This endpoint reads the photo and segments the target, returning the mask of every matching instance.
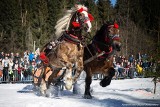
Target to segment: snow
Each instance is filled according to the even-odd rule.
[[[122,107],[133,107],[137,106],[144,107],[160,107],[160,83],[157,83],[157,90],[156,94],[153,93],[153,89],[154,85],[151,78],[136,78],[134,79],[116,80],[112,80],[111,84],[109,86],[104,88],[99,85],[99,80],[94,80],[92,83],[91,88],[92,86],[92,91],[93,99],[83,99],[84,87],[84,80],[80,80],[78,83],[79,85],[79,89],[80,93],[77,95],[72,94],[72,91],[65,90],[61,92],[61,96],[56,98],[49,98],[41,96],[38,96],[38,95],[34,93],[29,93],[32,88],[32,84],[0,84],[0,107],[71,107]],[[26,90],[26,93],[21,93],[22,90]]]

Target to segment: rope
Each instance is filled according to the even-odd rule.
[[[86,47],[92,57],[93,57],[93,55],[87,45],[85,44]]]

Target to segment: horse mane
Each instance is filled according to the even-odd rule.
[[[103,24],[101,28],[97,31],[95,37],[94,35],[94,39],[99,40],[99,41],[104,40],[104,38],[107,32],[108,31],[104,29],[106,29],[106,26],[109,26],[107,24]]]
[[[56,38],[59,38],[65,30],[68,30],[70,22],[71,19],[73,14],[76,10],[75,8],[71,8],[70,10],[65,11],[65,15],[56,22],[55,30],[55,34]]]

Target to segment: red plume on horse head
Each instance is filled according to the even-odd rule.
[[[114,28],[118,29],[119,27],[119,26],[115,21],[114,23]]]

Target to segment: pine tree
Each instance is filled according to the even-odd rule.
[[[37,43],[36,43],[38,47],[39,47],[47,41],[48,40],[46,40],[49,35],[47,30],[47,26],[48,14],[47,1],[45,0],[36,0],[32,1],[29,5],[30,5],[29,10],[29,23],[28,28],[29,26],[33,35],[33,41],[37,41]]]
[[[0,20],[1,30],[3,33],[2,46],[2,47],[6,48],[4,50],[8,52],[13,51],[18,51],[14,49],[19,49],[19,50],[23,49],[23,39],[22,30],[20,22],[21,22],[20,11],[20,7],[18,1],[18,0],[11,1],[9,0],[4,0],[6,1],[1,0],[0,2],[1,6],[0,10],[1,15]],[[12,38],[14,35],[15,41],[12,40]]]
[[[54,38],[54,30],[55,32],[54,27],[55,26],[57,21],[61,16],[62,15],[60,5],[61,4],[59,0],[51,0],[49,1],[48,2],[48,9],[49,17],[47,22],[48,24],[48,28],[50,33],[53,38]]]
[[[110,13],[112,10],[112,8],[110,0],[98,0],[97,3],[99,15],[100,23],[104,23],[104,22],[112,20],[111,19],[111,13]]]

